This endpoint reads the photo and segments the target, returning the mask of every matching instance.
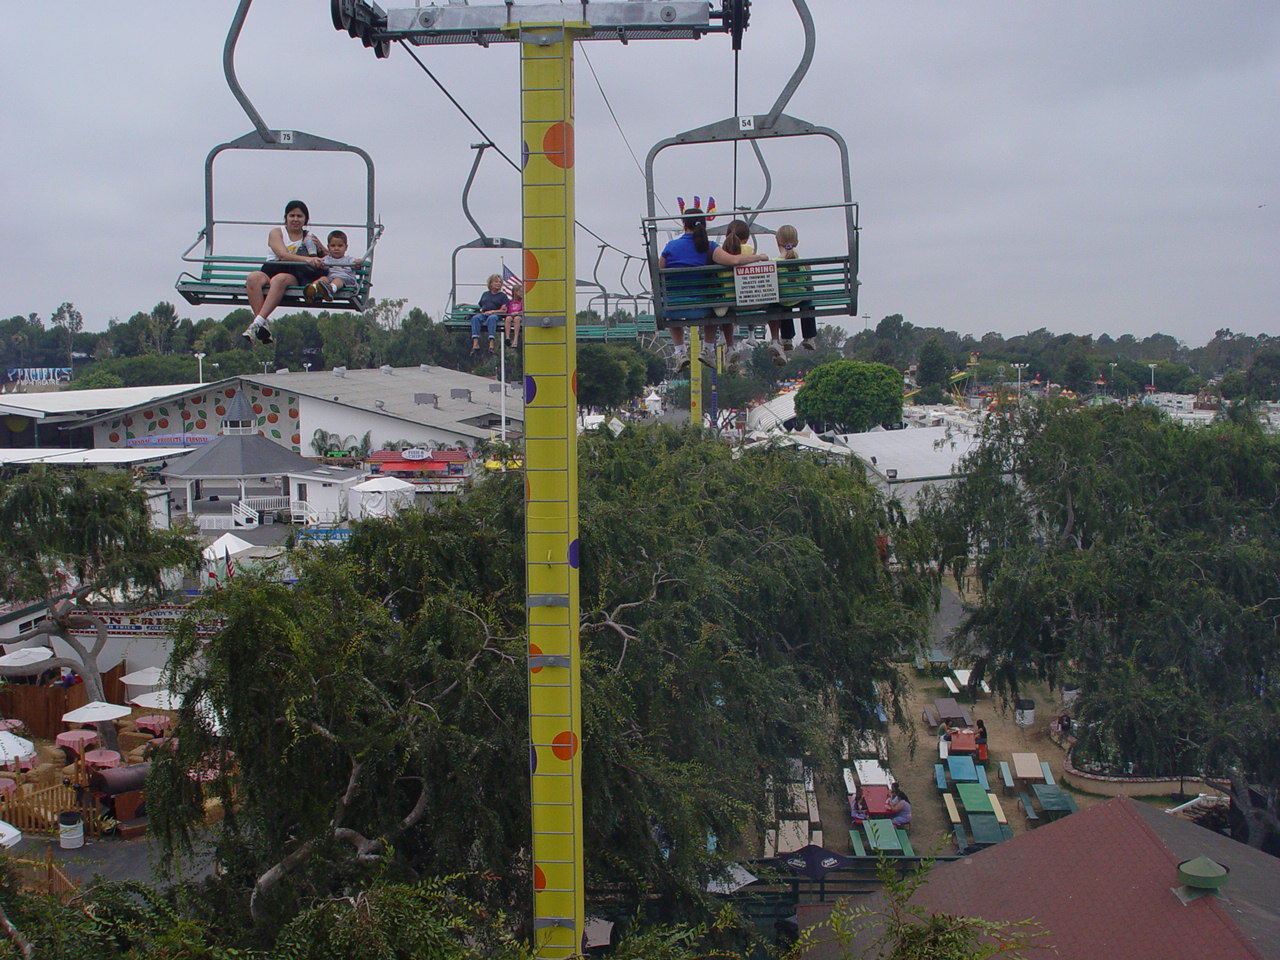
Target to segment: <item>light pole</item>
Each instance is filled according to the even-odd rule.
[[[1019,398],[1021,397],[1021,387],[1022,371],[1028,367],[1028,363],[1013,363],[1012,366],[1017,370],[1017,386],[1016,391]]]
[[[1156,368],[1158,364],[1154,363],[1149,363],[1148,366],[1151,372],[1151,376],[1149,389],[1153,394],[1155,390],[1154,376]]]
[[[305,372],[309,372],[312,365],[310,362],[304,362],[303,364]]]
[[[870,318],[869,314],[864,314],[860,316],[864,321],[864,333],[867,332]]]
[[[198,366],[199,376],[198,374],[199,383],[203,384],[203,360],[207,354],[203,352],[196,352],[194,355],[198,361]]]
[[[1117,366],[1117,362],[1110,362],[1109,366],[1111,370],[1111,374],[1109,383],[1114,384],[1115,380],[1115,370]]]

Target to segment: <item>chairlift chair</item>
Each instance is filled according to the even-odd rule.
[[[332,152],[351,153],[363,159],[366,170],[366,210],[364,223],[332,223],[325,226],[365,231],[364,263],[356,272],[359,284],[341,289],[334,300],[323,302],[324,309],[364,310],[369,301],[374,251],[383,229],[375,214],[375,171],[371,156],[359,147],[296,130],[270,129],[238,83],[234,67],[235,46],[253,0],[240,0],[224,46],[223,57],[224,75],[231,91],[254,125],[254,130],[235,140],[217,145],[206,156],[204,178],[205,206],[204,223],[195,241],[182,255],[183,261],[199,265],[197,272],[183,271],[174,287],[189,304],[249,305],[244,280],[263,264],[263,255],[226,255],[215,248],[216,226],[279,226],[279,221],[218,220],[214,208],[214,162],[224,152],[234,150]],[[302,286],[290,287],[280,305],[307,308],[315,306],[304,299]]]

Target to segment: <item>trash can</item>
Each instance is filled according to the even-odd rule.
[[[59,814],[59,844],[62,849],[76,849],[84,846],[84,827],[81,813],[77,811],[64,811]]]
[[[1079,693],[1079,685],[1072,683],[1065,683],[1062,689],[1062,702],[1064,707],[1069,707],[1078,699]]]
[[[1020,726],[1029,726],[1034,723],[1035,715],[1035,704],[1034,700],[1028,699],[1019,699],[1015,701],[1015,723]]]

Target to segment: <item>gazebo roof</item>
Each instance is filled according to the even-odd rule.
[[[315,470],[316,464],[268,439],[256,434],[222,436],[185,456],[162,472],[165,477],[181,480],[237,480],[256,477],[274,477]]]

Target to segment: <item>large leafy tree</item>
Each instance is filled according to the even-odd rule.
[[[902,376],[896,369],[882,364],[845,360],[837,360],[821,365],[812,371],[796,395],[795,408],[798,419],[817,429],[832,429],[844,433],[864,431],[879,424],[897,422],[901,417],[903,399]]]
[[[82,675],[91,700],[105,700],[98,660],[106,645],[107,633],[102,612],[121,603],[142,603],[166,592],[165,573],[196,566],[200,547],[187,533],[153,527],[147,497],[127,474],[106,474],[90,469],[60,469],[40,466],[0,479],[0,598],[13,602],[40,602],[44,609],[44,619],[15,639],[19,641],[56,636],[74,652],[75,658],[57,658],[35,665],[38,670],[67,665]],[[104,742],[114,749],[117,741],[113,724],[99,724]],[[0,667],[0,676],[32,672],[32,667]],[[92,629],[95,639],[86,642],[76,633]]]
[[[1014,693],[1025,668],[1054,684],[1067,678],[1081,685],[1077,751],[1087,757],[1164,776],[1203,771],[1227,779],[1254,846],[1280,831],[1277,802],[1280,790],[1280,647],[1275,636],[1280,590],[1280,516],[1280,445],[1246,416],[1202,428],[1185,427],[1144,406],[1079,409],[1066,406],[1030,405],[988,423],[981,446],[964,465],[966,476],[942,501],[940,515],[947,559],[960,571],[971,561],[983,597],[962,625],[974,654],[989,660],[1002,687]]]
[[[493,477],[440,510],[359,526],[348,545],[294,558],[295,588],[246,577],[203,599],[175,650],[174,670],[187,696],[178,752],[156,763],[149,794],[156,834],[173,847],[199,837],[203,793],[184,771],[230,749],[215,765],[228,812],[214,835],[227,884],[249,896],[260,925],[279,924],[313,901],[397,878],[477,870],[487,879],[468,889],[491,904],[522,916],[527,909],[529,813],[522,481],[514,473]],[[777,449],[739,456],[695,432],[630,428],[582,440],[580,487],[585,817],[589,883],[644,898],[668,921],[697,911],[706,879],[724,868],[723,853],[708,852],[708,832],[729,852],[762,822],[764,779],[782,774],[787,757],[834,752],[839,733],[868,722],[878,695],[894,710],[897,676],[890,658],[920,638],[932,592],[930,578],[914,570],[912,539],[857,470]],[[875,539],[881,534],[901,535],[897,567],[882,562]],[[210,718],[220,719],[223,733],[215,741]]]

